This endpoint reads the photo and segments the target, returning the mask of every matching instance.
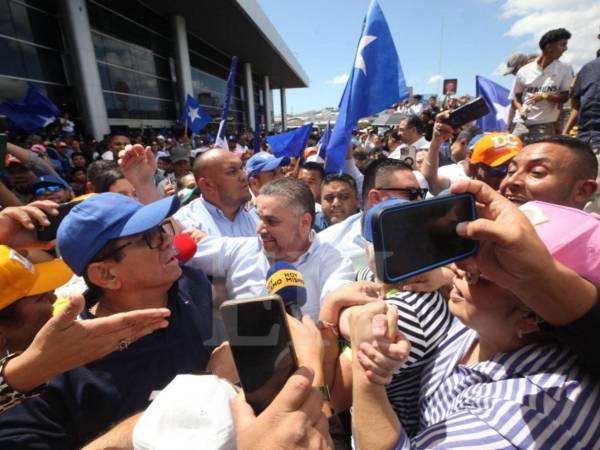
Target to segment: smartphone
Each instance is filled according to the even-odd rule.
[[[49,242],[55,239],[59,225],[69,212],[74,207],[83,200],[83,198],[67,203],[63,203],[58,206],[58,215],[52,216],[48,215],[47,217],[51,225],[46,226],[38,225],[36,230],[37,232],[37,237],[38,241],[45,242]]]
[[[297,370],[298,365],[283,303],[278,295],[225,301],[220,308],[229,342],[242,387],[247,401],[252,407],[256,415],[260,414],[272,401],[292,374]]]
[[[456,234],[456,225],[461,222],[476,220],[475,198],[470,194],[442,196],[422,201],[405,203],[383,208],[372,217],[373,237],[376,271],[378,278],[386,283],[396,283],[416,275],[467,257],[478,252],[478,241],[461,237]]]
[[[490,109],[485,101],[482,97],[477,97],[475,99],[451,112],[447,118],[442,121],[455,129],[459,128],[468,123],[478,119],[490,113]]]

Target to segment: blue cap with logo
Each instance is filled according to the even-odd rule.
[[[290,163],[290,158],[285,156],[283,157],[276,157],[267,152],[262,151],[253,155],[246,163],[245,169],[248,178],[255,176],[261,172],[266,172],[274,170],[279,167],[287,165]]]
[[[393,198],[382,202],[370,208],[367,212],[365,218],[363,234],[365,239],[369,242],[373,242],[373,230],[372,223],[374,215],[380,210],[386,207],[402,204],[408,202],[408,200],[402,199]]]
[[[68,190],[72,190],[69,184],[61,178],[56,176],[48,175],[43,176],[39,177],[34,180],[31,186],[31,190],[33,193],[37,189],[41,187],[50,186],[58,186]]]
[[[87,266],[108,241],[141,233],[156,226],[176,212],[180,204],[177,195],[168,197],[146,205],[124,195],[110,192],[91,196],[73,208],[60,224],[57,234],[57,245],[61,256],[74,273],[81,276]]]

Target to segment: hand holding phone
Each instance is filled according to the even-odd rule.
[[[226,301],[220,307],[231,350],[246,399],[258,416],[269,405],[282,388],[287,380],[299,368],[282,300],[277,295],[264,297]]]

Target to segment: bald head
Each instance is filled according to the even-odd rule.
[[[201,177],[205,177],[209,176],[214,167],[223,163],[223,161],[232,161],[239,158],[228,150],[225,150],[221,148],[214,148],[199,155],[194,162],[193,171],[194,175],[197,181]]]
[[[242,167],[242,160],[231,152],[220,148],[214,148],[200,155],[194,163],[193,172],[198,186],[204,199],[225,212],[229,216],[233,217],[243,204],[250,200],[251,196],[246,175]]]

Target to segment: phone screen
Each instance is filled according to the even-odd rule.
[[[257,415],[265,409],[279,392],[289,378],[297,369],[296,358],[288,327],[282,302],[277,296],[255,299],[247,299],[224,302],[221,308],[222,315],[234,359],[246,399]]]
[[[474,198],[469,194],[438,197],[433,199],[397,205],[383,209],[373,217],[373,242],[376,255],[376,267],[378,278],[388,283],[393,283],[464,258],[478,252],[478,242],[458,236],[455,230],[459,222],[475,220],[476,214]]]

